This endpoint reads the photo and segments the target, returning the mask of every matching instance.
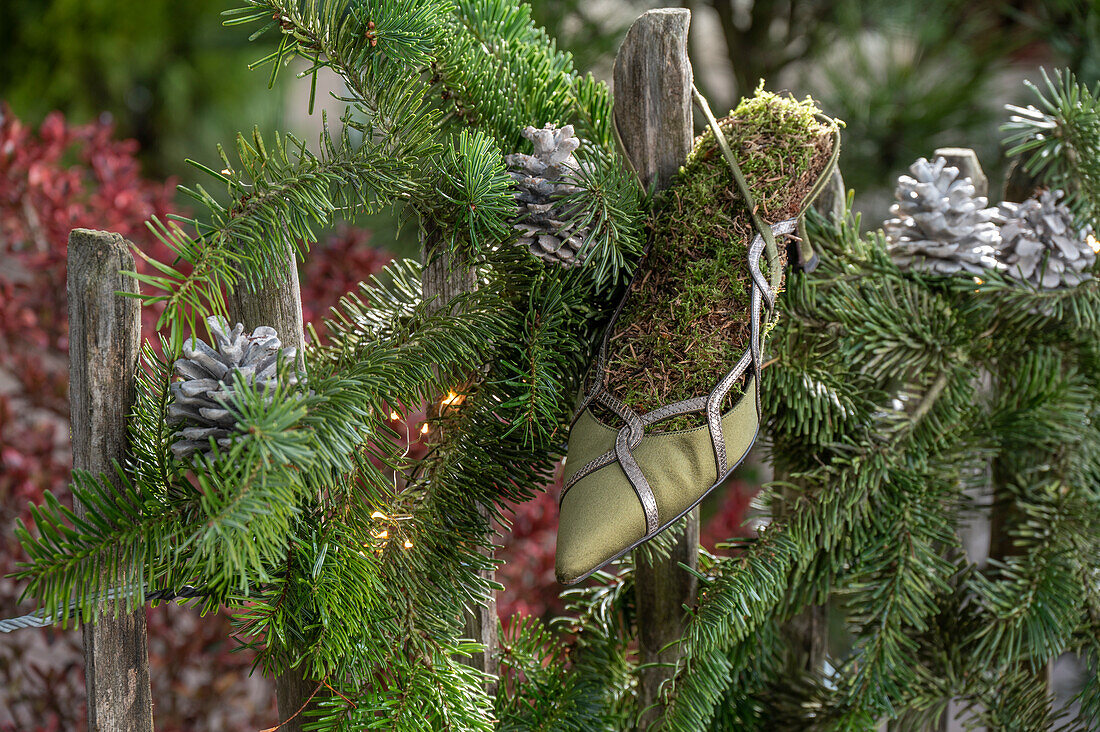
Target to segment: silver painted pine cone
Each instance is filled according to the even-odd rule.
[[[514,183],[514,194],[520,209],[513,226],[522,233],[518,243],[543,260],[569,268],[582,264],[585,257],[581,250],[589,233],[588,229],[571,229],[569,222],[574,214],[561,199],[580,190],[574,181],[580,165],[573,155],[580,145],[580,141],[574,134],[573,125],[565,125],[559,129],[548,123],[544,128],[527,127],[522,134],[534,144],[534,155],[518,153],[504,156]]]
[[[190,338],[184,343],[182,357],[174,363],[175,372],[183,380],[172,383],[170,387],[173,400],[168,409],[168,424],[183,425],[170,449],[178,459],[186,459],[199,452],[209,459],[212,455],[210,443],[211,437],[222,451],[231,446],[237,420],[229,407],[234,387],[234,372],[238,373],[243,383],[253,390],[272,391],[277,385],[277,368],[279,355],[292,362],[296,356],[296,348],[283,348],[275,330],[266,326],[257,327],[251,334],[243,334],[243,325],[239,323],[231,330],[224,319],[214,316],[205,319],[214,337],[216,348],[212,348],[200,339]],[[297,376],[291,376],[291,384],[298,383]]]
[[[897,201],[890,209],[894,217],[884,222],[888,253],[900,269],[947,275],[961,273],[979,274],[985,270],[1000,268],[995,256],[1000,237],[997,225],[992,221],[995,210],[987,208],[987,198],[976,195],[970,178],[961,177],[957,168],[948,165],[941,156],[932,163],[921,157],[909,168],[911,175],[904,175],[899,178],[895,196]]]
[[[998,207],[997,220],[1001,227],[1002,245],[999,257],[1006,267],[1008,276],[1031,284],[1040,289],[1060,289],[1073,287],[1093,277],[1090,272],[1096,261],[1096,253],[1088,242],[1092,227],[1078,228],[1069,209],[1059,202],[1063,191],[1043,191],[1038,198],[1030,198],[1021,203],[1004,202]]]

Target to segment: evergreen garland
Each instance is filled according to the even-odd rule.
[[[338,74],[347,86],[347,109],[334,132],[326,122],[317,155],[294,137],[238,136],[235,155],[203,169],[224,193],[185,189],[206,211],[201,217],[152,224],[177,257],[143,280],[146,303],[165,302],[163,356],[144,350],[121,498],[101,476],[75,474],[73,492],[90,510],[80,519],[51,496],[31,513],[37,531],[18,528],[30,560],[19,573],[50,616],[75,601],[87,620],[112,588],[117,606],[134,607],[153,586],[197,585],[209,592],[204,607],[229,606],[266,675],[300,665],[319,683],[317,729],[531,729],[621,730],[634,724],[633,578],[629,562],[571,597],[562,628],[575,638],[568,650],[537,621],[516,622],[504,646],[498,695],[490,700],[477,672],[459,660],[478,649],[461,638],[463,609],[491,589],[480,574],[501,501],[529,498],[548,481],[561,452],[574,395],[617,288],[640,254],[644,198],[614,146],[607,88],[577,73],[521,6],[509,0],[250,0],[226,21],[280,34],[279,48],[266,59],[275,75],[293,57]],[[1100,283],[1092,278],[1071,289],[1035,292],[1003,276],[936,278],[897,269],[879,232],[861,237],[857,218],[838,222],[811,219],[811,236],[823,253],[817,273],[789,278],[764,384],[770,449],[788,480],[784,509],[732,558],[700,557],[700,596],[681,644],[682,660],[668,693],[664,730],[800,728],[871,729],[885,716],[918,725],[939,716],[948,698],[970,703],[988,724],[1046,730],[1057,719],[1033,671],[1065,650],[1082,654],[1094,675],[1070,728],[1087,729],[1100,719],[1095,677],[1100,643]],[[241,437],[186,466],[171,456],[171,365],[202,316],[226,316],[222,288],[252,287],[274,273],[289,241],[305,257],[316,230],[339,218],[393,204],[435,230],[452,261],[475,267],[480,288],[444,304],[422,301],[417,262],[399,262],[343,299],[327,325],[332,341],[304,354],[309,391],[300,393],[285,362],[271,391],[236,390],[226,396]],[[510,222],[516,211],[502,154],[524,150],[523,128],[573,124],[584,139],[570,228],[590,231],[583,268],[545,267],[515,244]],[[1067,77],[1052,85],[1043,112],[1022,114],[1009,134],[1015,151],[1044,158],[1034,169],[1045,184],[1066,190],[1081,221],[1096,226],[1100,190],[1092,182],[1100,103]],[[808,605],[836,600],[855,642],[827,671],[793,672],[783,624]],[[956,529],[991,471],[1012,549],[980,567],[962,553]],[[404,458],[392,418],[451,391],[438,419],[445,437],[419,462]],[[120,566],[130,568],[113,588],[104,579]]]
[[[396,729],[491,729],[495,711],[477,672],[459,661],[476,647],[461,640],[463,609],[491,589],[479,576],[501,501],[528,498],[545,485],[564,447],[565,426],[580,373],[606,315],[602,306],[640,254],[641,191],[613,145],[607,88],[575,73],[570,62],[531,21],[527,7],[505,0],[453,3],[434,0],[256,0],[226,13],[227,23],[280,34],[279,48],[264,60],[276,75],[295,55],[310,62],[305,77],[330,69],[347,85],[347,110],[334,129],[326,118],[317,154],[293,136],[239,136],[234,157],[221,150],[217,166],[197,165],[214,183],[184,189],[207,214],[152,225],[177,258],[143,280],[146,304],[164,302],[167,360],[147,352],[135,416],[124,500],[117,501],[98,477],[79,475],[73,492],[94,510],[82,520],[53,500],[33,512],[36,534],[20,529],[31,560],[21,573],[50,614],[75,599],[84,618],[94,618],[106,588],[101,565],[134,567],[116,601],[133,606],[151,586],[193,584],[207,591],[206,607],[225,605],[235,610],[240,639],[255,648],[265,675],[300,665],[322,685],[315,722],[323,729],[361,729],[381,717]],[[185,465],[171,458],[172,431],[162,425],[169,402],[169,365],[203,316],[227,316],[222,289],[254,286],[275,272],[289,241],[305,257],[319,227],[385,206],[398,206],[437,232],[453,263],[476,267],[479,289],[445,304],[421,301],[419,263],[397,261],[379,278],[344,298],[327,325],[331,345],[306,348],[307,394],[292,393],[292,374],[280,372],[273,391],[236,390],[225,396],[239,435],[204,462]],[[521,130],[546,123],[575,125],[588,142],[580,155],[584,172],[566,203],[588,235],[586,266],[570,272],[545,267],[513,244],[515,205],[501,151],[530,152]],[[462,394],[438,419],[446,438],[418,463],[404,459],[391,418],[452,390]]]

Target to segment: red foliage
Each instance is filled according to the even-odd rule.
[[[358,284],[379,271],[394,258],[385,251],[370,245],[370,231],[342,225],[324,241],[314,246],[305,263],[300,266],[304,322],[312,323],[322,341],[325,337],[325,329],[322,320],[330,315],[329,311],[345,293],[358,289]]]
[[[112,126],[104,122],[70,127],[58,113],[50,114],[36,131],[23,124],[6,108],[0,108],[0,534],[4,536],[0,575],[8,575],[24,557],[11,529],[17,516],[27,521],[27,502],[41,502],[46,489],[69,501],[67,486],[71,463],[68,433],[68,349],[65,268],[68,231],[80,227],[117,231],[155,258],[167,258],[168,252],[146,229],[143,222],[153,215],[164,217],[171,207],[174,185],[141,179],[134,140],[112,140]],[[227,729],[265,726],[272,719],[270,691],[248,679],[250,656],[230,653],[228,618],[218,616],[202,619],[185,607],[148,610],[153,687],[159,730]],[[0,729],[37,730],[76,729],[84,726],[83,663],[79,632],[25,630],[5,637],[0,651]],[[0,582],[0,614],[5,617],[32,610],[30,603],[18,603],[19,585],[4,578]],[[211,722],[213,708],[237,708],[234,725]],[[149,308],[142,313],[146,338],[150,335],[158,312]],[[190,709],[177,701],[189,699]]]
[[[506,588],[497,597],[499,618],[506,622],[515,614],[531,615],[544,618],[564,610],[558,596],[563,587],[557,583],[554,566],[558,514],[557,499],[561,486],[560,480],[528,502],[512,505],[511,530],[502,530],[499,540],[502,546],[496,557],[504,561],[497,573],[497,579]]]
[[[24,557],[12,531],[16,517],[28,521],[27,503],[40,503],[46,489],[67,501],[71,461],[68,427],[67,309],[65,295],[65,260],[69,230],[81,227],[119,232],[155,260],[170,261],[170,252],[148,232],[143,222],[155,215],[163,219],[172,206],[174,184],[143,180],[135,157],[137,142],[112,139],[112,126],[105,122],[71,127],[55,112],[33,131],[0,106],[0,535],[0,576],[9,574]],[[260,729],[276,719],[270,685],[258,674],[251,674],[252,653],[236,653],[227,615],[201,617],[191,608],[170,605],[148,610],[150,661],[158,731]],[[58,730],[84,727],[83,663],[79,633],[49,630],[12,633],[0,646],[0,730]],[[317,246],[301,270],[306,320],[317,320],[342,294],[389,262],[390,256],[369,246],[367,232],[343,227]],[[0,618],[33,610],[29,603],[18,603],[19,585],[8,579],[0,579]],[[143,336],[150,339],[159,310],[143,309]],[[138,258],[138,271],[149,271],[149,265]]]
[[[69,127],[59,113],[50,113],[36,132],[19,121],[6,107],[0,107],[0,257],[5,267],[0,293],[0,341],[7,347],[0,352],[37,372],[36,363],[43,352],[67,353],[67,320],[65,306],[65,262],[67,237],[73,228],[84,227],[118,232],[155,256],[166,256],[143,224],[152,215],[164,216],[169,209],[175,185],[171,182],[159,184],[142,179],[136,158],[137,144],[134,140],[112,140],[112,126],[104,122]],[[64,388],[57,383],[57,368],[24,376],[19,369],[20,377],[43,380],[28,383],[27,395],[56,405],[65,401]]]
[[[744,524],[751,500],[759,490],[759,485],[735,479],[715,491],[713,498],[714,513],[705,518],[700,529],[700,542],[705,548],[713,553],[728,554],[728,551],[716,551],[716,545],[726,541],[731,538],[752,536],[754,532],[751,526]]]

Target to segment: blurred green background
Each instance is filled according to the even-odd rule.
[[[998,125],[1004,118],[1003,103],[1028,100],[1021,79],[1038,79],[1038,66],[1068,66],[1087,84],[1100,80],[1100,1],[1081,0],[685,0],[693,12],[692,53],[698,84],[716,108],[727,108],[764,78],[769,88],[814,95],[826,111],[847,121],[842,167],[847,185],[858,191],[857,204],[876,223],[885,214],[894,180],[913,160],[944,144],[975,147],[993,178],[1004,169],[998,157]],[[242,30],[220,27],[220,12],[235,5],[232,0],[194,0],[184,3],[155,0],[6,0],[0,6],[0,98],[7,101],[16,116],[32,126],[54,108],[76,123],[109,114],[121,135],[139,140],[146,176],[197,179],[183,159],[215,160],[215,144],[257,124],[263,132],[285,128],[313,140],[320,118],[305,114],[307,86],[285,73],[269,91],[267,70],[249,71],[246,63],[267,53],[271,37],[250,44]],[[563,47],[575,53],[578,67],[607,78],[615,48],[630,22],[643,10],[662,4],[640,0],[534,0],[533,15]],[[384,219],[375,228],[394,228]]]
[[[149,0],[4,0],[0,5],[0,100],[6,100],[16,117],[33,126],[52,110],[62,111],[71,123],[81,123],[109,114],[121,136],[134,138],[140,143],[146,176],[190,175],[182,161],[187,157],[211,157],[216,141],[232,139],[235,130],[260,125],[264,130],[285,126],[286,83],[268,92],[265,71],[250,72],[245,65],[262,54],[261,44],[272,44],[269,38],[251,45],[239,28],[222,28],[220,12],[234,5],[230,0],[192,0],[188,2]]]

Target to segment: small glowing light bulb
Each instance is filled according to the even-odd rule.
[[[1096,253],[1100,254],[1100,241],[1093,234],[1089,234],[1086,240],[1092,250]]]
[[[429,426],[427,422],[425,422],[422,426],[420,430],[421,435],[422,434],[427,434],[429,431]]]
[[[388,530],[382,530],[374,535],[375,538],[385,540],[389,538]]]
[[[388,520],[389,517],[384,513],[380,511],[374,511],[371,515],[372,520],[373,519]]]
[[[396,421],[400,419],[400,415],[395,411],[391,411],[390,415],[390,419],[394,421]]]
[[[407,539],[408,540],[405,540],[403,545],[405,549],[410,549],[414,546],[413,545],[412,541]]]

